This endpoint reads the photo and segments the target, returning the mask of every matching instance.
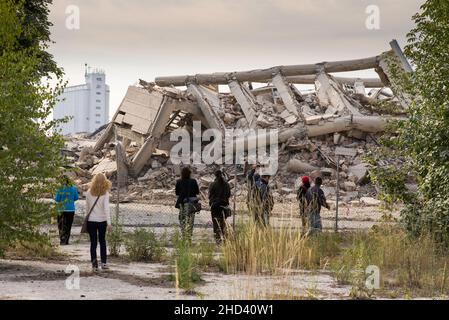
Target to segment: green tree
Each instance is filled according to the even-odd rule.
[[[64,143],[60,135],[54,133],[57,122],[47,120],[62,89],[59,70],[47,71],[42,67],[48,57],[42,51],[48,41],[46,38],[26,45],[21,41],[30,34],[29,23],[30,16],[26,14],[28,1],[1,0],[0,5],[0,169],[0,255],[3,249],[15,241],[41,239],[39,228],[55,211],[55,206],[42,200],[43,196],[54,194],[64,161],[61,151]],[[52,76],[57,83],[56,87],[48,85]]]
[[[409,231],[416,236],[429,231],[437,240],[449,243],[449,0],[427,0],[420,10],[413,18],[416,26],[408,33],[405,53],[415,67],[415,72],[408,74],[395,73],[403,90],[410,94],[413,100],[408,111],[408,120],[394,125],[383,140],[381,148],[372,154],[372,162],[377,166],[373,171],[374,180],[380,185],[385,200],[392,202],[399,200],[407,205],[402,212],[402,219]],[[409,191],[405,186],[405,182],[416,182],[418,187],[417,191]]]
[[[39,60],[39,64],[36,70],[41,76],[45,76],[50,73],[54,73],[61,77],[62,72],[54,60],[52,55],[47,51],[48,47],[51,42],[50,35],[50,28],[53,24],[48,20],[49,10],[52,0],[14,0],[15,4],[19,5],[23,8],[17,12],[21,21],[21,25],[22,31],[17,36],[17,45],[23,48],[36,48]],[[0,49],[1,51],[4,43],[0,43]]]

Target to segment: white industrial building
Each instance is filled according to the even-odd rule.
[[[104,70],[96,69],[86,68],[85,76],[86,84],[67,87],[59,98],[59,101],[55,107],[53,113],[53,119],[61,119],[67,117],[72,117],[69,121],[59,125],[62,135],[72,135],[82,133],[91,133],[100,127],[109,122],[109,96],[110,92],[109,87],[106,83],[105,74]]]

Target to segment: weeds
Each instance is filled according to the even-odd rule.
[[[446,250],[433,241],[430,236],[423,236],[419,238],[410,238],[401,228],[383,227],[368,232],[356,234],[353,238],[352,244],[343,249],[341,253],[332,263],[337,280],[341,283],[349,283],[357,287],[357,275],[351,270],[364,270],[369,265],[374,265],[379,267],[381,275],[380,282],[381,289],[401,288],[405,292],[415,292],[422,295],[433,295],[437,289],[440,294],[449,293],[449,287],[446,280],[447,274],[446,268],[449,260]]]
[[[203,241],[193,248],[195,256],[196,256],[196,262],[198,266],[199,267],[204,270],[208,270],[209,268],[214,267],[218,264],[217,263],[215,259],[216,245],[213,243]]]
[[[192,290],[195,283],[201,281],[201,277],[199,271],[198,260],[193,251],[192,245],[189,241],[182,238],[179,233],[175,233],[173,237],[174,251],[172,258],[173,258],[175,267],[175,273],[176,287],[182,288],[186,290]]]
[[[123,229],[122,224],[118,215],[115,215],[114,218],[112,225],[113,225],[112,230],[112,232],[108,233],[108,242],[110,253],[111,256],[115,256],[115,257],[119,256],[121,249],[121,248],[125,241],[125,235]]]
[[[324,233],[308,238],[298,229],[288,226],[277,229],[269,227],[262,227],[252,222],[242,225],[238,225],[235,233],[231,233],[222,248],[221,268],[228,273],[244,272],[252,275],[264,273],[273,274],[285,273],[286,270],[303,268],[308,269],[315,269],[325,267],[328,263],[328,259],[338,253],[339,249],[337,240],[339,235]]]
[[[9,246],[6,251],[6,256],[17,258],[43,258],[47,259],[56,258],[61,256],[61,254],[57,252],[54,246],[52,246],[50,238],[46,237],[41,237],[39,241],[35,242],[27,241],[18,241]]]
[[[125,242],[125,246],[131,260],[136,261],[142,261],[146,262],[155,261],[161,261],[165,253],[165,249],[161,242],[152,230],[147,230],[143,228],[139,228],[134,230],[134,232],[127,236]]]
[[[284,226],[280,228],[262,227],[250,222],[243,225],[238,225],[235,233],[231,233],[222,248],[222,255],[220,261],[220,268],[227,273],[236,273],[243,272],[250,275],[270,274],[275,275],[287,274],[292,270],[298,269],[321,270],[329,268],[339,284],[351,285],[351,297],[359,299],[371,298],[375,292],[381,293],[388,289],[405,294],[433,295],[437,293],[443,295],[449,293],[448,268],[449,257],[446,250],[433,240],[431,236],[423,236],[419,238],[410,238],[402,228],[386,225],[378,226],[367,232],[349,233],[322,233],[306,238],[299,230],[289,226]],[[364,271],[371,265],[377,266],[380,270],[380,291],[375,291],[366,287],[367,276]]]

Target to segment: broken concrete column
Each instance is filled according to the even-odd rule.
[[[323,72],[320,72],[317,77],[315,83],[317,94],[318,99],[321,105],[328,106],[327,114],[345,114],[360,115],[360,112],[356,106],[357,106],[343,91],[339,84],[333,79],[333,77]]]
[[[342,61],[326,62],[316,64],[300,65],[278,66],[270,68],[235,72],[224,72],[208,74],[184,75],[180,76],[157,77],[154,82],[159,86],[163,87],[168,86],[184,86],[193,80],[198,84],[228,84],[228,78],[232,78],[240,82],[250,81],[251,82],[263,82],[270,81],[275,73],[281,72],[283,76],[288,77],[292,76],[311,75],[316,74],[317,69],[321,67],[323,71],[328,73],[354,71],[377,68],[378,63],[378,56],[368,58]]]
[[[254,127],[256,123],[255,114],[255,110],[257,103],[255,98],[252,94],[250,90],[237,81],[233,80],[228,83],[231,92],[239,104],[245,116],[247,121],[250,128]]]
[[[288,171],[294,173],[309,173],[315,171],[320,169],[316,167],[304,162],[297,159],[292,159],[288,162],[287,169]]]
[[[121,142],[117,142],[115,149],[116,151],[117,174],[117,183],[120,188],[126,187],[127,186],[128,178],[128,165],[125,148],[123,146]]]
[[[294,95],[294,94],[288,84],[284,77],[281,73],[277,73],[273,78],[272,81],[273,85],[277,88],[278,93],[282,100],[285,106],[289,113],[298,117],[299,117],[298,108],[299,108],[299,104]]]

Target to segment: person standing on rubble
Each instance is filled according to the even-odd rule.
[[[195,204],[199,201],[197,196],[200,193],[197,181],[191,177],[191,171],[188,167],[184,167],[181,172],[181,178],[177,180],[175,190],[176,195],[178,196],[177,201],[175,207],[179,209],[179,218],[182,237],[186,240],[191,241],[193,233],[194,222],[195,212],[196,214]]]
[[[221,170],[217,170],[215,173],[215,181],[210,185],[209,190],[209,204],[211,208],[211,212],[214,232],[216,242],[219,246],[223,242],[226,236],[226,218],[230,215],[229,203],[229,199],[231,195],[229,183],[225,179]]]
[[[328,209],[331,209],[325,198],[324,192],[321,188],[322,182],[323,182],[321,177],[317,177],[315,180],[315,185],[307,191],[306,196],[307,201],[308,205],[308,225],[309,223],[308,236],[322,231],[322,225],[321,218],[320,214],[322,205]]]
[[[68,176],[63,176],[63,181],[64,185],[56,192],[55,199],[56,202],[62,205],[58,208],[59,212],[57,219],[60,241],[60,245],[68,245],[75,213],[75,203],[79,198],[77,188],[73,184]]]
[[[306,194],[310,187],[311,187],[310,182],[310,178],[307,176],[303,176],[301,179],[301,184],[297,191],[297,199],[299,203],[299,213],[302,225],[303,230],[306,230],[307,224],[307,203]]]
[[[259,224],[265,226],[269,226],[269,217],[274,206],[274,200],[270,188],[269,183],[270,175],[263,175],[256,183],[256,187],[255,198],[257,199],[255,207],[255,221]]]

